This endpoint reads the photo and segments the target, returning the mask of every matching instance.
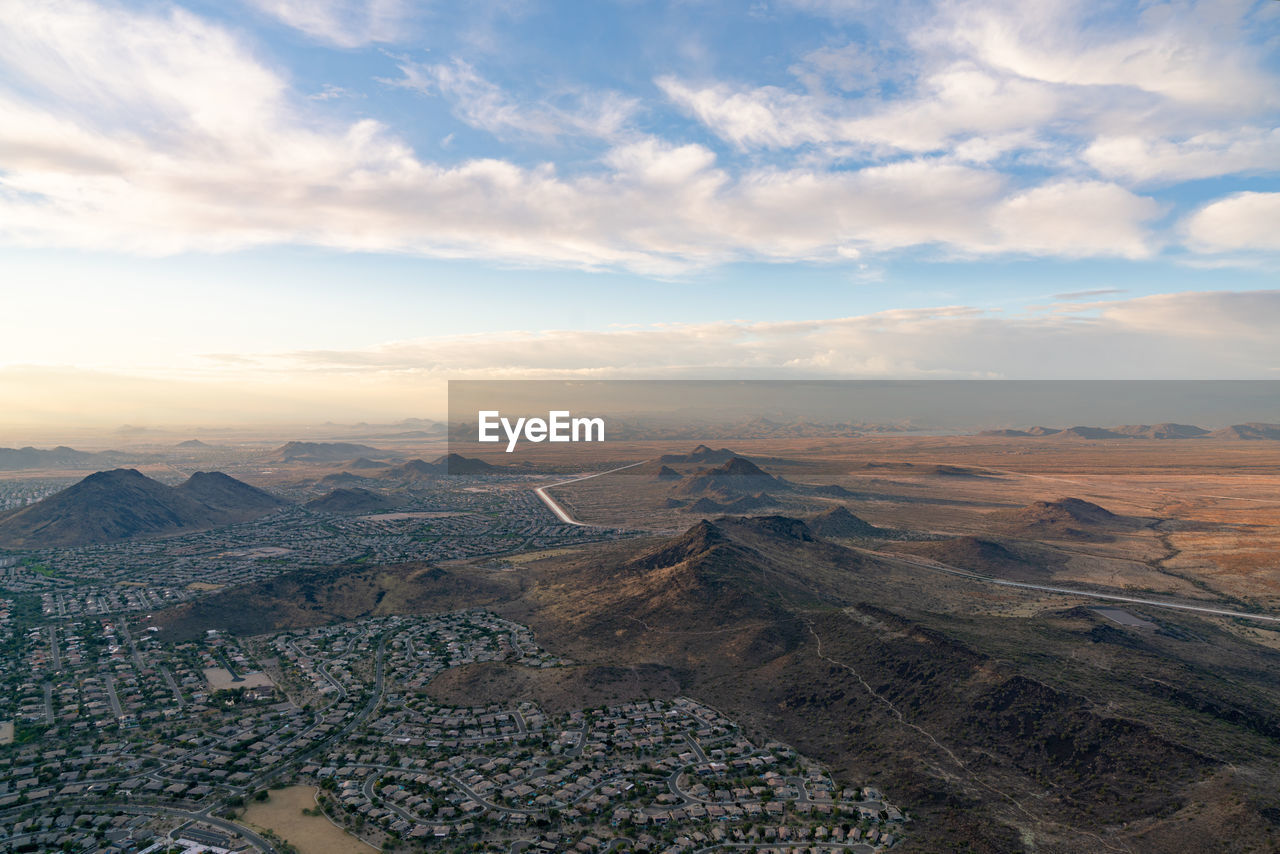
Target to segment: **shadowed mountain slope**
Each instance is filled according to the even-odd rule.
[[[206,529],[254,519],[287,504],[284,500],[223,474],[198,472],[182,485],[173,488],[150,478],[131,468],[95,473],[64,490],[28,506],[0,514],[0,543],[25,548],[72,546],[111,542],[142,536],[159,535]]]

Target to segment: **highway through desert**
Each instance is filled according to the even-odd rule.
[[[1280,623],[1280,616],[1267,615],[1135,597],[1005,580],[976,574],[934,561],[908,558],[893,553],[856,548],[853,550],[901,565],[954,575],[971,580],[1004,586],[1104,600],[1146,605],[1154,607],[1203,613],[1213,615]]]
[[[636,467],[649,461],[646,460],[604,471],[577,477],[533,489],[535,493],[562,523],[583,527],[601,527],[580,521],[571,515],[567,510],[548,494],[546,490]]]

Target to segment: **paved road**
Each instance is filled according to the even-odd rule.
[[[533,489],[535,493],[561,522],[574,526],[589,527],[610,527],[593,525],[581,521],[572,516],[567,510],[548,494],[546,490],[627,469],[644,464],[647,460],[604,471],[577,477]]]
[[[177,684],[170,670],[162,665],[159,669],[168,686],[173,694],[176,702],[180,709],[185,707],[185,701]]]
[[[131,649],[131,655],[134,662],[140,671],[146,669],[146,667],[132,635],[129,631],[126,624],[124,615],[120,615],[116,621],[121,633]]]
[[[123,711],[116,692],[113,676],[104,673],[104,683],[110,704],[114,715],[117,719],[123,716]]]
[[[703,750],[694,737],[686,733],[684,738],[700,762],[705,763],[709,761]]]
[[[53,688],[52,683],[46,682],[43,687],[43,695],[46,722],[50,725],[54,725],[54,719],[52,697]]]
[[[1077,596],[1102,600],[1132,603],[1167,609],[1187,611],[1213,615],[1280,623],[1280,616],[1267,615],[1135,597],[1084,590],[1011,581],[973,573],[931,560],[909,558],[894,553],[856,548],[854,550],[902,565],[956,576],[972,580],[996,585]]]
[[[50,643],[54,669],[56,671],[62,671],[62,664],[58,639],[57,636],[56,627],[51,625],[48,629],[48,634]]]

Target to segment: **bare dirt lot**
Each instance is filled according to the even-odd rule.
[[[247,808],[242,820],[255,828],[269,830],[295,847],[303,854],[366,854],[379,850],[342,831],[322,815],[308,815],[303,813],[304,809],[314,809],[317,788],[308,786],[295,786],[272,791],[267,802],[254,802]]]

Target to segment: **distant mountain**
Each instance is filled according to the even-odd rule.
[[[1207,435],[1210,431],[1194,425],[1166,422],[1154,425],[1124,425],[1112,428],[1112,432],[1137,438],[1162,439],[1183,439],[1194,438]]]
[[[1092,502],[1070,497],[1054,501],[1039,501],[1022,508],[994,512],[987,515],[986,520],[994,530],[1007,535],[1029,539],[1072,539],[1089,540],[1108,539],[1117,531],[1134,530],[1144,526],[1144,521],[1117,515]]]
[[[315,485],[326,488],[334,488],[360,486],[368,485],[375,482],[370,478],[345,471],[327,475],[315,481]]]
[[[179,487],[171,487],[150,478],[131,468],[93,473],[72,486],[34,504],[0,514],[0,543],[23,548],[68,547],[118,541],[132,538],[207,529],[257,518],[283,505],[285,501],[221,473],[197,473]]]
[[[191,439],[177,443],[174,447],[181,449],[196,450],[213,448],[213,446],[198,439]]]
[[[389,468],[390,464],[388,463],[371,460],[366,457],[360,457],[348,463],[346,467],[353,470],[363,470],[385,468]]]
[[[1212,431],[1195,425],[1170,422],[1156,424],[1131,424],[1106,428],[1090,426],[1075,426],[1064,429],[1033,427],[1026,430],[1010,429],[996,429],[980,431],[979,436],[1015,438],[1028,437],[1052,437],[1066,439],[1101,440],[1127,439],[1185,440],[1202,438],[1224,440],[1280,440],[1280,424],[1253,422],[1236,425]]]
[[[366,445],[340,442],[316,442],[290,441],[271,453],[270,459],[280,462],[341,462],[362,457],[387,456],[390,452],[377,449]]]
[[[464,457],[454,452],[436,459],[432,463],[440,474],[461,475],[469,475],[499,473],[505,471],[508,467],[502,466],[496,466],[482,460]]]
[[[1109,429],[1089,426],[1071,426],[1052,435],[1056,439],[1084,439],[1091,440],[1128,438],[1124,435]]]
[[[739,455],[727,448],[714,449],[704,444],[700,444],[687,454],[666,454],[659,457],[658,464],[686,464],[693,463],[707,465],[725,463]]]
[[[1243,424],[1235,425],[1210,433],[1208,437],[1218,439],[1254,441],[1261,440],[1280,440],[1280,424],[1250,422]]]
[[[702,469],[680,480],[672,491],[675,496],[704,496],[731,500],[747,495],[757,494],[770,490],[784,490],[790,487],[787,483],[765,472],[753,463],[741,457],[733,457],[717,467]]]
[[[390,467],[374,476],[383,481],[402,484],[409,484],[430,482],[446,475],[474,475],[507,473],[512,471],[511,467],[494,465],[479,459],[467,458],[454,452],[429,462],[416,458]]]
[[[777,505],[777,499],[764,492],[756,495],[744,496],[722,503],[705,496],[701,497],[687,507],[690,511],[706,514],[717,513],[742,514]]]
[[[435,480],[443,473],[439,467],[423,460],[415,458],[391,467],[375,476],[380,480],[406,484],[419,483]]]
[[[319,512],[343,515],[354,514],[374,513],[393,509],[400,505],[396,501],[384,495],[359,487],[337,489],[321,497],[309,501],[304,505],[308,509]]]
[[[808,526],[817,536],[829,539],[878,537],[886,532],[882,529],[873,525],[858,517],[842,506],[838,506],[809,520]]]
[[[220,472],[196,472],[175,489],[210,508],[222,511],[232,515],[251,516],[259,511],[268,512],[288,503],[273,495]]]
[[[910,551],[948,565],[984,575],[1008,577],[1015,572],[1022,576],[1041,566],[1039,574],[1044,575],[1043,567],[1046,562],[1041,556],[1037,561],[1031,561],[1016,553],[1007,545],[994,540],[971,536],[962,536],[946,540],[913,544]]]
[[[86,468],[117,464],[126,459],[125,455],[111,451],[97,453],[81,451],[65,446],[59,446],[52,449],[39,449],[29,446],[18,449],[0,448],[0,471],[13,471],[48,468]],[[131,459],[142,459],[137,455],[132,455]]]

